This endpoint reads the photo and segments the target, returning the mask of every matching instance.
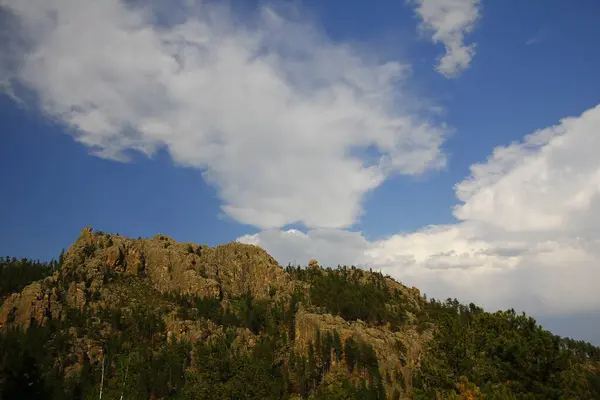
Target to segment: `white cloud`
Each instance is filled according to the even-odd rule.
[[[430,35],[433,43],[443,43],[445,47],[445,54],[440,57],[436,70],[448,78],[457,77],[464,70],[468,68],[476,51],[476,44],[464,44],[464,36],[473,30],[476,22],[480,16],[480,0],[408,0],[409,4],[414,4],[416,13],[421,20],[419,28],[423,34]]]
[[[393,173],[414,174],[444,166],[445,159],[440,149],[445,128],[419,116],[412,108],[411,95],[401,86],[409,72],[408,66],[398,62],[378,62],[349,45],[333,43],[309,25],[289,21],[269,8],[263,8],[257,17],[236,18],[224,6],[192,6],[176,16],[177,24],[165,22],[165,15],[155,16],[156,7],[127,5],[117,0],[1,0],[3,16],[10,16],[12,29],[0,28],[11,45],[10,59],[1,59],[0,81],[15,83],[36,93],[43,111],[72,129],[74,137],[102,157],[126,161],[131,150],[151,154],[165,148],[177,163],[202,169],[206,180],[216,186],[225,212],[235,220],[262,228],[280,227],[295,222],[311,227],[344,227],[352,225],[361,216],[363,196]],[[370,163],[359,157],[359,149],[376,149],[381,157]]]
[[[243,26],[224,8],[191,8],[177,25],[154,24],[150,8],[133,8],[115,0],[0,0],[4,14],[12,23],[0,25],[3,51],[0,57],[0,81],[5,88],[25,87],[37,94],[43,111],[71,128],[76,139],[104,157],[126,159],[131,150],[150,154],[164,147],[177,163],[205,170],[204,178],[216,186],[227,213],[239,221],[270,229],[298,221],[314,229],[307,232],[269,230],[239,239],[263,245],[282,262],[305,262],[314,257],[331,266],[340,263],[372,266],[438,297],[454,296],[491,307],[516,307],[540,314],[600,308],[598,239],[600,168],[596,150],[600,144],[600,106],[529,136],[524,141],[495,149],[486,163],[473,165],[471,176],[455,186],[460,203],[454,213],[461,222],[370,242],[359,233],[335,229],[353,224],[360,215],[363,195],[378,186],[391,173],[415,174],[445,165],[440,149],[445,129],[418,116],[410,107],[410,95],[402,86],[409,68],[399,62],[379,63],[348,45],[332,43],[309,26],[287,20],[268,9]],[[422,0],[418,12],[434,32],[433,40],[444,42],[450,51],[438,68],[447,74],[468,65],[472,53],[456,52],[478,16],[477,2],[471,6]],[[359,149],[378,149],[382,157],[370,163],[358,157]]]
[[[598,132],[600,125],[600,105],[583,113],[580,117],[563,119],[559,125],[538,131],[526,137],[523,142],[496,148],[486,163],[472,165],[471,176],[456,186],[457,196],[464,204],[455,207],[455,217],[464,220],[477,220],[508,231],[524,232],[535,231],[590,235],[597,238],[600,233],[600,226],[589,222],[590,213],[596,213],[600,187],[600,163],[597,150],[600,146],[600,136]]]
[[[456,185],[457,197],[463,202],[455,208],[455,214],[461,221],[452,225],[428,227],[416,232],[396,235],[370,243],[358,233],[345,235],[329,232],[329,236],[336,238],[335,245],[327,246],[321,235],[317,246],[313,246],[313,233],[288,235],[284,232],[253,235],[252,241],[277,254],[277,258],[285,263],[288,248],[293,249],[295,260],[306,263],[309,258],[320,259],[320,251],[324,252],[325,264],[337,265],[332,249],[336,250],[342,263],[361,265],[382,271],[437,298],[456,297],[464,301],[473,301],[491,309],[514,307],[538,315],[556,315],[600,309],[600,201],[600,158],[596,155],[600,144],[600,105],[584,112],[581,116],[563,119],[558,125],[535,132],[520,142],[497,148],[485,163],[472,165],[471,176]]]
[[[272,256],[286,266],[289,263],[306,265],[311,258],[318,257],[319,262],[323,265],[333,266],[342,265],[350,265],[363,258],[366,252],[371,245],[360,233],[336,229],[315,229],[306,233],[292,229],[285,231],[273,229],[250,235],[244,235],[236,240],[245,243],[266,246]]]

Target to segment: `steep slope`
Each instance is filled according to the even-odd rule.
[[[556,337],[538,327],[532,319],[509,312],[490,314],[473,305],[464,306],[455,301],[425,300],[416,288],[409,288],[388,277],[356,268],[323,269],[314,259],[307,268],[293,267],[282,268],[263,248],[233,242],[214,248],[188,243],[178,243],[163,235],[137,240],[85,229],[57,265],[50,266],[53,274],[1,299],[0,313],[0,398],[96,398],[102,390],[104,398],[156,398],[257,399],[302,397],[319,399],[480,398],[600,398],[600,351],[589,344]]]
[[[153,238],[134,240],[115,235],[93,233],[91,228],[85,228],[66,254],[60,271],[40,282],[35,283],[7,299],[0,313],[0,327],[7,325],[10,313],[16,324],[27,327],[32,318],[42,325],[47,318],[60,319],[65,307],[84,308],[88,306],[112,306],[112,293],[104,286],[121,277],[135,277],[146,281],[157,291],[162,294],[175,292],[195,296],[215,298],[228,298],[250,293],[255,299],[269,298],[269,291],[273,288],[281,293],[289,293],[293,283],[272,257],[259,247],[237,243],[231,243],[214,248],[186,243],[178,243],[163,235],[158,235]]]

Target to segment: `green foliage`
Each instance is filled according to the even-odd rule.
[[[313,268],[303,269],[299,267],[287,266],[286,271],[296,279],[310,283],[310,303],[317,307],[323,308],[327,312],[340,316],[347,320],[360,320],[377,325],[390,323],[394,329],[400,327],[404,322],[407,309],[405,300],[399,291],[391,292],[386,283],[384,276],[379,273],[369,273],[357,268],[338,267],[337,269],[317,269]]]
[[[293,323],[295,312],[285,311],[286,307],[284,303],[279,303],[268,300],[257,300],[249,293],[229,299],[225,306],[222,298],[203,297],[177,293],[171,293],[167,295],[167,299],[178,305],[177,314],[180,319],[191,320],[202,318],[209,319],[220,325],[231,327],[242,327],[247,328],[253,333],[258,335],[262,332],[269,334],[275,334],[280,326]]]
[[[240,318],[228,309],[224,309],[221,300],[217,298],[196,296],[178,293],[171,293],[167,295],[168,299],[179,306],[177,309],[177,316],[183,320],[193,320],[201,318],[209,319],[221,325],[236,326],[241,326],[241,322]]]
[[[337,361],[341,361],[343,357],[342,346],[341,338],[339,333],[338,331],[334,331],[333,336],[333,341],[332,345],[335,355]]]
[[[580,368],[592,362],[599,371],[600,349],[587,343],[560,338],[541,328],[533,318],[516,314],[514,310],[488,313],[472,304],[465,306],[450,298],[444,303],[432,300],[427,304],[426,314],[420,317],[437,321],[437,331],[415,380],[415,394],[419,393],[424,398],[430,398],[438,391],[453,392],[461,376],[466,377],[489,398],[509,399],[514,397],[538,399],[561,398],[600,398],[600,392],[593,384],[593,373],[582,373]]]
[[[344,344],[344,353],[347,367],[349,373],[352,373],[356,365],[359,354],[358,346],[356,342],[352,338],[348,338]]]
[[[55,271],[58,266],[57,262],[53,261],[45,263],[29,260],[25,258],[20,260],[7,257],[0,260],[0,300],[9,294],[21,291],[26,286],[36,281],[51,275]]]
[[[96,244],[90,242],[85,244],[83,249],[83,253],[84,257],[91,257],[97,249]]]
[[[197,343],[194,348],[196,360],[193,370],[186,373],[186,385],[183,390],[181,398],[210,399],[278,399],[283,397],[285,390],[282,367],[273,363],[273,343],[262,342],[249,354],[243,354],[233,346],[234,332],[228,334],[211,343]]]
[[[314,400],[352,400],[358,399],[369,400],[381,400],[386,399],[385,394],[382,394],[377,387],[370,387],[364,383],[356,388],[348,379],[341,379],[321,385],[308,399]]]
[[[346,379],[324,380],[332,365],[332,356],[335,352],[335,336],[340,337],[333,332],[322,333],[317,329],[314,343],[309,342],[306,355],[292,353],[289,360],[289,375],[290,383],[296,392],[304,398],[319,399],[337,398],[342,399],[385,399],[385,389],[380,377],[377,360],[373,348],[369,345],[349,338],[346,342],[346,357],[351,357],[353,366],[348,376],[352,376],[356,372],[355,378],[361,383],[357,386]],[[355,349],[354,353],[347,349]]]
[[[111,277],[104,282],[107,293],[123,293],[120,301],[104,309],[100,301],[81,310],[68,308],[64,301],[65,289],[70,281],[85,282],[87,300],[101,300],[87,292],[91,282],[84,269],[69,265],[56,285],[58,299],[64,300],[61,320],[49,319],[43,327],[33,323],[26,331],[10,328],[0,331],[0,398],[78,399],[98,397],[102,375],[101,348],[104,361],[103,399],[149,399],[290,399],[387,399],[386,384],[394,400],[410,395],[399,390],[405,383],[399,371],[408,363],[381,370],[374,347],[345,332],[343,341],[340,332],[326,328],[314,332],[314,342],[297,342],[306,338],[305,326],[297,326],[296,316],[299,310],[335,314],[352,321],[361,320],[372,327],[388,325],[393,331],[403,327],[407,311],[416,315],[419,330],[433,329],[434,334],[413,372],[412,399],[600,399],[600,349],[587,343],[557,337],[539,327],[533,319],[510,310],[489,314],[473,304],[466,306],[455,300],[423,300],[421,309],[411,308],[405,296],[380,274],[344,267],[329,269],[288,267],[286,271],[292,278],[302,282],[293,293],[279,293],[272,285],[265,299],[254,298],[249,292],[235,298],[224,292],[213,298],[174,293],[161,294],[143,277]],[[0,293],[2,297],[50,274],[64,262],[64,251],[57,262],[43,263],[12,259],[0,260]],[[202,339],[192,343],[168,336],[166,323],[172,317],[211,326]],[[406,355],[407,349],[400,346],[390,350]],[[305,345],[303,353],[296,353],[297,344]],[[89,247],[84,252],[92,256],[96,249]],[[188,253],[200,251],[189,246]]]
[[[0,399],[25,398],[48,399],[55,398],[57,394],[62,394],[65,390],[61,376],[61,355],[65,354],[71,344],[67,335],[56,329],[56,325],[50,324],[40,328],[33,320],[31,326],[24,332],[19,329],[11,328],[2,332],[0,336],[0,347],[2,354],[0,361]]]

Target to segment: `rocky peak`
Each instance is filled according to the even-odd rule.
[[[105,278],[113,274],[126,274],[146,277],[161,292],[179,292],[203,296],[236,296],[249,292],[256,298],[265,298],[272,287],[276,290],[286,290],[290,284],[289,280],[276,261],[264,250],[257,246],[233,242],[213,248],[190,243],[179,243],[165,235],[160,234],[148,239],[129,239],[116,235],[109,235],[86,228],[66,254],[62,274],[77,273],[89,279]]]
[[[160,293],[181,293],[202,297],[223,298],[234,297],[249,293],[257,300],[290,295],[294,283],[265,250],[257,246],[234,242],[214,247],[203,246],[191,243],[178,243],[164,234],[145,239],[130,239],[119,235],[96,232],[88,226],[66,252],[61,268],[55,276],[29,286],[20,293],[13,294],[5,302],[0,310],[0,327],[12,322],[27,327],[32,318],[43,324],[48,315],[58,317],[65,306],[83,309],[91,299],[100,297],[100,293],[105,285],[120,275],[137,277],[146,281]]]

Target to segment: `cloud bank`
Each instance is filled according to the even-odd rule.
[[[294,231],[269,231],[241,237],[239,241],[260,244],[270,251],[282,262],[306,262],[311,258],[318,258],[324,265],[353,264],[380,270],[437,298],[456,297],[465,301],[472,301],[493,309],[512,307],[539,315],[555,315],[600,310],[600,239],[600,162],[597,153],[600,143],[600,104],[577,117],[565,118],[557,125],[537,131],[525,137],[523,141],[496,148],[485,162],[471,166],[471,175],[456,185],[456,195],[461,202],[453,210],[459,222],[455,224],[427,227],[417,232],[396,235],[369,243],[360,233],[335,230],[316,230],[305,233]]]
[[[262,228],[262,232],[238,240],[262,245],[282,263],[304,263],[314,257],[326,265],[353,264],[379,269],[436,297],[454,296],[492,308],[514,307],[536,313],[562,313],[600,309],[599,270],[600,165],[596,150],[600,144],[600,106],[591,109],[579,116],[565,119],[555,126],[532,133],[522,141],[496,148],[487,161],[472,166],[470,176],[456,185],[456,224],[426,227],[418,231],[369,242],[361,233],[340,229],[354,224],[361,217],[363,197],[392,174],[416,174],[445,166],[442,146],[447,128],[428,119],[426,110],[414,110],[412,94],[404,87],[410,68],[401,62],[381,62],[347,44],[333,42],[306,23],[291,20],[267,7],[243,23],[227,8],[192,5],[168,19],[157,12],[159,2],[142,5],[111,0],[0,0],[0,85],[7,94],[34,101],[46,115],[67,126],[73,137],[98,156],[125,161],[135,152],[150,155],[166,149],[176,163],[203,171],[204,179],[216,187],[226,213],[235,220]],[[416,9],[433,38],[448,48],[437,69],[451,77],[469,65],[475,47],[464,46],[463,38],[478,18],[478,2],[420,0]],[[291,223],[304,224],[308,232],[277,229]]]
[[[445,137],[445,126],[428,121],[426,110],[414,110],[411,94],[402,87],[410,68],[401,62],[378,62],[374,54],[365,54],[344,43],[333,43],[308,24],[287,19],[270,8],[262,8],[258,15],[241,18],[225,7],[193,4],[173,15],[160,13],[168,3],[126,3],[116,0],[2,0],[2,15],[11,22],[0,28],[7,49],[0,69],[0,81],[35,94],[44,113],[69,127],[74,137],[98,156],[125,161],[135,152],[150,155],[165,148],[177,164],[201,169],[205,180],[216,187],[225,213],[239,222],[265,229],[296,223],[313,228],[342,228],[354,224],[361,215],[363,195],[380,185],[390,174],[416,174],[443,167],[446,160],[440,148]]]
[[[415,5],[415,11],[420,20],[419,30],[430,38],[433,43],[442,43],[445,48],[445,54],[441,56],[436,67],[437,71],[448,78],[456,78],[463,71],[469,67],[477,49],[475,44],[465,44],[464,36],[472,32],[480,15],[480,0],[408,0],[409,4]]]

